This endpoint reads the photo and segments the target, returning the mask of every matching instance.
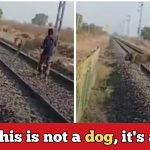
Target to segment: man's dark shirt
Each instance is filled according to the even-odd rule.
[[[54,38],[52,36],[48,35],[48,37],[47,35],[45,39],[44,39],[42,48],[44,49],[42,54],[45,55],[53,56],[52,55],[55,44]]]

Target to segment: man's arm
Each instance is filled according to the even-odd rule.
[[[45,42],[46,38],[45,38],[42,43],[41,47],[43,50],[45,46]]]

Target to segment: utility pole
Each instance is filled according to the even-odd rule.
[[[119,30],[118,34],[121,35],[122,35],[122,24],[120,22],[119,26]]]
[[[125,25],[125,21],[122,21],[122,36],[124,36],[124,31]]]
[[[142,19],[143,10],[144,2],[139,2],[139,10],[138,8],[139,14],[139,23],[137,32],[138,36],[139,40],[140,39],[141,33]]]
[[[59,3],[57,15],[54,29],[54,35],[56,42],[56,44],[59,38],[59,34],[62,24],[64,14],[66,3],[67,2],[61,1]],[[57,43],[55,49],[55,54],[58,54]]]
[[[57,17],[56,16],[55,29],[57,33],[57,37],[58,35],[58,34],[60,31],[62,24],[64,13],[65,8],[66,4],[66,2],[62,1],[59,2]]]
[[[130,26],[131,16],[129,14],[127,17],[127,21],[126,19],[127,23],[127,36],[129,36],[130,32]]]
[[[120,24],[120,35],[123,36],[124,36],[124,32],[125,22],[124,19]]]

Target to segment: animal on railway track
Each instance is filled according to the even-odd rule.
[[[128,63],[129,66],[133,64],[135,64],[139,67],[137,68],[140,69],[141,64],[145,64],[150,63],[150,54],[148,53],[142,53],[144,54],[136,53],[128,53],[127,55],[126,53],[125,60],[125,61],[129,61],[129,65]]]
[[[19,54],[23,46],[23,39],[19,37],[15,37],[14,40],[14,44],[17,46],[18,50],[17,52],[13,57],[11,61],[14,62],[14,61]]]
[[[14,40],[15,45],[20,49],[23,45],[23,40],[21,38],[17,37],[15,37]]]

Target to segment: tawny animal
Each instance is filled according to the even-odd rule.
[[[14,44],[17,46],[18,50],[17,52],[13,57],[11,61],[14,62],[16,58],[19,54],[23,46],[23,40],[21,38],[17,37],[15,37],[14,40]]]
[[[14,40],[14,44],[20,49],[23,45],[23,40],[21,38],[17,37],[15,37]]]
[[[142,54],[136,53],[128,53],[125,57],[125,61],[129,61],[130,62],[129,65],[134,64],[136,64],[140,69],[141,64],[143,64],[150,63],[150,54],[146,53]]]

